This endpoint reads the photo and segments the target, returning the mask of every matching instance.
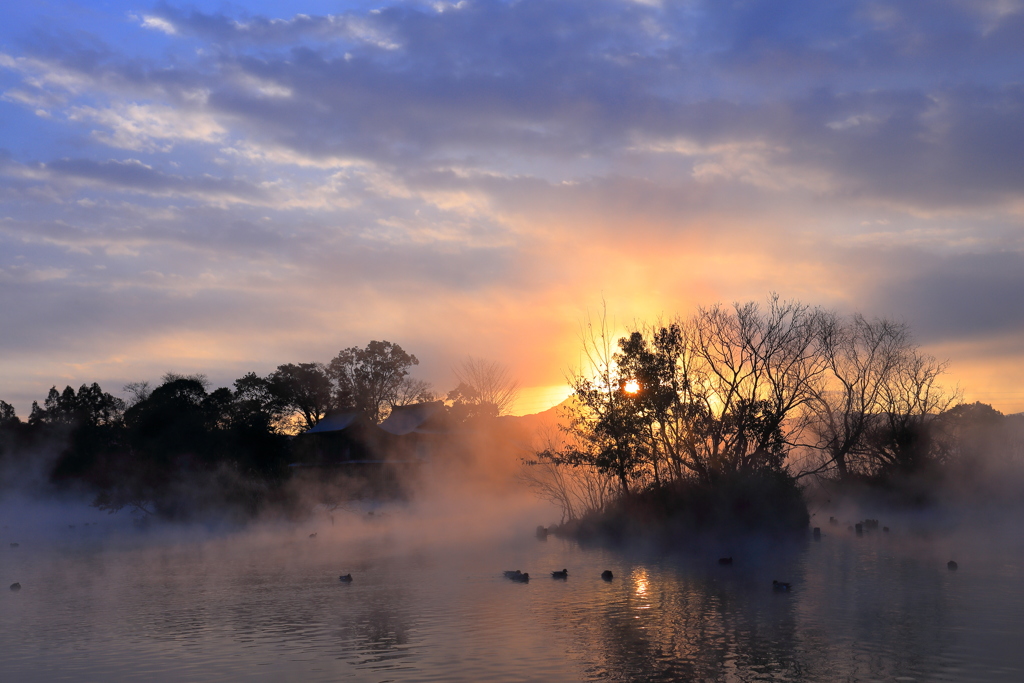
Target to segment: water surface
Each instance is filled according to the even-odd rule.
[[[719,566],[717,551],[617,551],[553,538],[539,542],[528,527],[510,536],[402,534],[400,518],[378,524],[308,524],[229,532],[109,532],[99,525],[15,540],[17,525],[4,530],[0,555],[0,680],[159,681],[242,679],[276,681],[569,681],[609,680],[844,681],[1024,681],[1024,545],[1018,532],[962,527],[923,535],[909,525],[859,537],[840,527],[826,528],[822,542],[736,545],[733,566]],[[501,575],[506,568],[530,572],[529,584],[513,583]],[[793,584],[788,594],[772,591],[773,578]],[[550,570],[569,568],[568,580],[550,579]],[[960,565],[953,573],[945,565],[953,555]],[[351,585],[337,580],[343,572],[354,575]],[[615,574],[610,583],[599,578],[606,568]],[[20,592],[5,589],[13,580],[22,583]]]

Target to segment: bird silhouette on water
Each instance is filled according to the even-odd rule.
[[[525,583],[529,581],[529,574],[518,570],[507,570],[503,573],[506,578],[516,582],[521,582]]]
[[[354,580],[353,579],[351,574],[345,574],[347,575],[343,575],[339,576],[339,580],[342,582],[346,583],[350,583]]]
[[[951,560],[947,563],[947,566],[950,571],[954,571],[958,569],[958,565],[955,561]]]
[[[777,592],[789,592],[791,588],[791,584],[787,582],[781,582],[773,579],[773,590]]]
[[[10,590],[13,591],[18,591],[21,589],[21,585],[18,581],[10,585]]]
[[[567,579],[568,575],[568,570],[564,568],[561,570],[552,571],[551,574],[552,578],[557,579]]]

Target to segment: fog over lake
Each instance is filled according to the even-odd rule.
[[[75,505],[43,507],[21,503],[3,505],[0,578],[22,589],[0,591],[0,679],[10,682],[36,680],[145,680],[561,681],[582,680],[1017,681],[1024,675],[1020,614],[1024,613],[1024,533],[1005,517],[979,513],[877,514],[892,529],[856,535],[845,526],[859,511],[836,512],[840,525],[822,524],[822,541],[715,543],[673,549],[588,547],[558,537],[535,538],[532,523],[550,518],[552,511],[524,498],[387,506],[326,513],[302,522],[257,525],[229,530],[164,526],[136,529],[126,514],[109,516]],[[511,568],[531,573],[529,583],[511,582],[501,574]],[[772,591],[774,579],[792,584],[789,592]],[[550,571],[568,568],[568,580],[551,579]],[[735,558],[731,567],[717,562],[725,551]]]

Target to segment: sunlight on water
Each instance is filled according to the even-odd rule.
[[[0,593],[0,679],[7,682],[37,680],[163,680],[544,681],[579,680],[1017,681],[1024,678],[1020,617],[1024,612],[1024,547],[1017,532],[992,543],[966,533],[922,539],[906,529],[857,537],[835,529],[821,540],[784,548],[752,545],[731,548],[735,563],[722,567],[709,552],[621,553],[553,538],[538,542],[528,531],[512,542],[397,543],[387,532],[353,541],[326,529],[313,540],[298,530],[189,538],[88,533],[0,548],[2,578],[21,582],[21,590]],[[507,568],[530,572],[530,583],[516,583],[501,576]],[[772,591],[773,578],[793,584],[790,592]],[[568,567],[569,579],[552,579],[551,570]],[[961,568],[950,572],[944,563],[956,553]],[[611,582],[600,579],[606,568],[615,574]],[[352,584],[337,578],[351,572]]]

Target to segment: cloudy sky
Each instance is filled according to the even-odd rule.
[[[40,0],[4,4],[0,43],[0,394],[22,415],[50,386],[98,381],[108,390],[170,371],[207,373],[217,385],[286,362],[327,361],[342,348],[387,338],[421,358],[417,374],[444,391],[454,383],[450,367],[466,354],[506,361],[527,388],[519,410],[533,412],[555,402],[565,369],[578,361],[577,326],[603,300],[618,322],[689,313],[697,305],[779,295],[826,307],[906,320],[927,350],[950,361],[950,381],[1007,413],[1024,410],[1024,7],[1020,0],[852,2],[592,0],[324,1],[223,3]]]

